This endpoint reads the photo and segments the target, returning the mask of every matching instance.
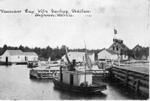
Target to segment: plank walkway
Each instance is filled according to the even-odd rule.
[[[149,75],[149,63],[144,63],[142,64],[128,64],[122,65],[121,63],[120,67],[118,64],[116,64],[113,66],[121,69],[124,69],[137,72],[147,74]]]

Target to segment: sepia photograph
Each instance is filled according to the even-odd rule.
[[[150,0],[0,0],[0,100],[79,100],[149,100],[149,62],[150,32]]]

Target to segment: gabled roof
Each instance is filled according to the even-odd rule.
[[[125,50],[129,50],[129,48],[123,43],[118,43],[114,42],[109,48],[109,49],[113,46],[118,46],[122,49]]]
[[[36,56],[38,55],[34,52],[23,52],[23,54],[28,56],[33,55],[31,56]]]
[[[14,55],[25,55],[29,56],[32,55],[36,56],[38,55],[34,52],[23,52],[20,50],[6,50],[3,54],[7,51],[11,56]]]
[[[79,56],[85,55],[85,52],[81,52],[72,51],[68,52],[68,55],[81,55]],[[90,52],[86,53],[89,55],[93,55],[95,53]]]
[[[136,50],[137,48],[142,49],[142,45],[141,47],[138,43],[132,50]]]
[[[116,54],[117,56],[118,53],[114,51],[107,49],[103,48],[99,53],[103,51],[104,50],[105,50],[111,54],[113,55]]]
[[[80,62],[84,61],[85,56],[85,52],[75,52],[71,51],[67,53],[69,59],[71,62],[74,58],[76,61],[76,62]],[[66,60],[65,54],[63,57],[62,55],[62,60],[63,58],[65,62]],[[89,57],[93,55],[94,54],[88,53]]]
[[[116,54],[117,56],[118,53],[114,51],[107,49],[106,50],[106,51],[113,55]]]
[[[6,51],[11,55],[23,55],[23,52],[20,50],[6,50],[5,53]]]

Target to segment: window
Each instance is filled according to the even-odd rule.
[[[116,48],[117,52],[119,50],[117,46]]]
[[[113,50],[115,50],[115,47],[113,45]]]

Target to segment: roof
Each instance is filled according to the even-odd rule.
[[[119,39],[113,39],[113,43],[109,48],[109,49],[114,46],[117,46],[123,50],[129,50],[129,49],[123,42],[123,40]]]
[[[69,57],[71,55],[80,56],[84,56],[85,54],[85,52],[76,52],[70,51],[72,52],[68,52]],[[89,53],[86,54],[91,55],[95,54],[93,53],[87,52]]]
[[[10,55],[29,55],[27,56],[32,55],[36,56],[38,55],[34,52],[23,52],[20,50],[6,50],[4,53],[7,51]]]
[[[111,48],[113,46],[118,46],[122,49],[125,50],[129,50],[129,48],[123,43],[118,43],[114,42],[109,48]]]
[[[68,52],[67,54],[70,61],[72,61],[74,59],[77,61],[75,62],[80,62],[84,61],[85,56],[85,52]],[[65,54],[62,58],[62,59],[66,60]],[[94,55],[90,53],[91,54],[88,53],[89,57],[90,56]]]
[[[117,52],[107,49],[105,50],[113,55],[115,54],[119,54]]]
[[[136,48],[141,49],[142,49],[142,45],[141,47],[138,43],[132,50],[134,50],[134,51],[138,49]]]
[[[104,50],[105,50],[111,54],[114,55],[115,54],[119,54],[117,52],[107,49],[103,48],[100,52],[99,50],[99,53],[103,51]]]
[[[23,55],[23,52],[20,50],[6,50],[5,53],[6,51],[11,55]]]
[[[23,52],[24,55],[32,55],[36,56],[38,55],[34,52]]]

